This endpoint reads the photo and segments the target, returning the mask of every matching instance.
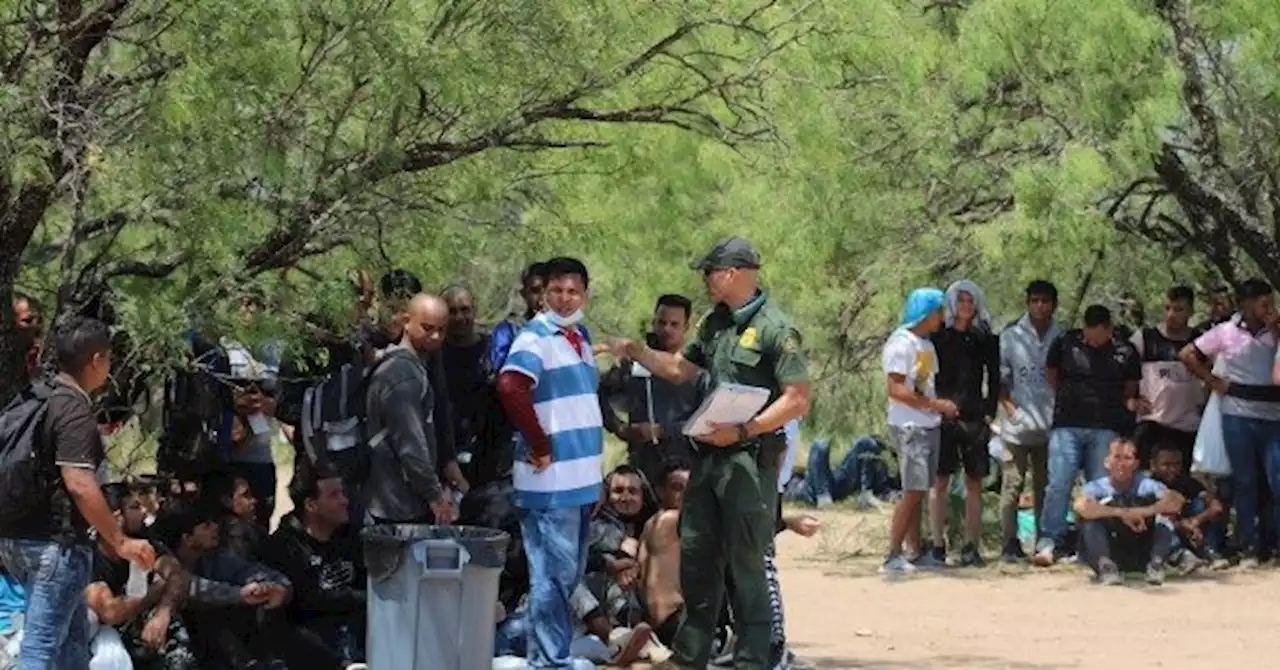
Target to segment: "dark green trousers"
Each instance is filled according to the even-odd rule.
[[[732,577],[733,591],[729,595],[734,617],[736,638],[735,669],[742,670],[766,669],[769,663],[771,610],[765,572],[764,555],[774,532],[777,493],[778,443],[785,449],[785,442],[771,437],[749,448],[702,449],[686,488],[680,524],[681,544],[681,585],[687,617],[671,646],[677,663],[697,668],[706,667],[725,594],[726,572]]]

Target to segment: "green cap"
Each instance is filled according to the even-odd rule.
[[[720,239],[706,255],[691,264],[691,268],[695,270],[702,270],[732,268],[741,268],[758,269],[761,264],[761,259],[759,254],[748,241],[740,237],[733,236]]]

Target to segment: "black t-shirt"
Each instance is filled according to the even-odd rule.
[[[995,416],[999,386],[999,338],[984,328],[958,330],[952,327],[947,327],[930,336],[937,354],[938,368],[935,381],[937,397],[954,401],[960,412],[960,419],[966,421],[980,421],[987,416]]]
[[[104,583],[116,597],[124,595],[130,574],[130,563],[124,559],[108,557],[99,547],[95,547],[90,583]],[[156,550],[157,556],[167,555],[167,549],[157,542],[151,542],[152,546]],[[149,586],[155,578],[155,572],[153,571],[147,574],[147,582]]]
[[[105,450],[92,403],[83,391],[59,379],[55,379],[55,391],[49,398],[44,420],[42,448],[52,451],[52,459],[55,465],[55,477],[48,489],[47,505],[14,528],[13,536],[28,539],[88,542],[88,525],[71,499],[58,473],[60,468],[68,467],[88,470],[96,475],[105,458]]]
[[[122,559],[113,559],[105,555],[99,548],[93,555],[91,583],[101,582],[105,584],[113,594],[118,596],[124,593],[130,574],[130,563]]]
[[[1100,347],[1089,346],[1084,340],[1082,331],[1077,329],[1066,332],[1052,343],[1047,354],[1046,366],[1057,371],[1058,381],[1054,417],[1054,427],[1094,428],[1123,431],[1128,421],[1124,391],[1127,382],[1138,382],[1141,378],[1141,365],[1139,355],[1129,342],[1113,340]]]
[[[1182,512],[1183,516],[1187,516],[1192,503],[1202,496],[1207,490],[1204,485],[1193,477],[1184,473],[1174,480],[1167,488],[1177,492],[1184,497],[1185,502]]]
[[[486,366],[487,338],[483,337],[477,343],[466,347],[445,346],[443,358],[444,374],[449,397],[453,410],[456,439],[464,445],[483,433],[482,423],[490,408],[490,397]]]

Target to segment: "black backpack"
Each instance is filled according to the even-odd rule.
[[[44,425],[49,399],[59,392],[75,392],[45,380],[36,380],[11,400],[0,414],[0,528],[9,529],[47,508],[50,486],[56,478],[52,455],[46,447],[47,437]]]
[[[177,370],[166,380],[162,404],[162,433],[159,438],[157,464],[161,472],[180,481],[199,481],[206,475],[220,468],[225,458],[221,437],[230,428],[224,425],[230,405],[230,392],[210,370],[220,370],[227,367],[225,354],[219,347],[196,341],[193,345],[193,365]]]
[[[332,464],[349,483],[363,484],[368,475],[372,450],[386,437],[386,429],[370,436],[367,431],[367,396],[369,384],[373,376],[393,356],[385,356],[372,365],[367,366],[356,363],[345,364],[318,383],[303,391],[297,435],[304,466],[326,461]]]

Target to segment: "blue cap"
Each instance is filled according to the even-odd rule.
[[[930,287],[914,289],[909,295],[905,303],[900,320],[900,327],[907,328],[914,328],[924,321],[930,314],[942,308],[945,303],[945,295],[943,291],[937,288]]]

